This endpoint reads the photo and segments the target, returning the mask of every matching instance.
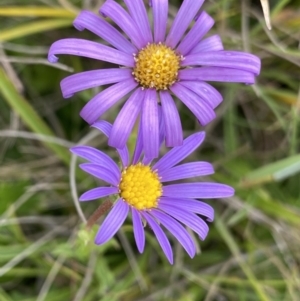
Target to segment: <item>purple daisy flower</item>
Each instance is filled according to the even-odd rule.
[[[171,264],[173,263],[173,255],[170,243],[162,228],[162,226],[172,234],[184,248],[191,258],[195,255],[196,249],[194,241],[184,226],[188,227],[196,233],[202,241],[206,238],[209,229],[203,218],[210,223],[214,218],[214,211],[212,207],[198,199],[207,199],[231,197],[234,193],[234,189],[228,185],[216,183],[200,182],[173,184],[168,184],[168,182],[199,176],[209,175],[214,173],[212,165],[206,162],[194,162],[177,165],[198,147],[203,142],[205,135],[204,131],[192,135],[185,139],[182,145],[175,147],[160,159],[152,167],[150,162],[146,157],[142,158],[143,142],[142,135],[138,136],[133,158],[130,164],[127,147],[118,151],[122,162],[122,169],[108,156],[97,149],[87,146],[77,146],[70,149],[74,153],[90,162],[79,165],[84,171],[108,183],[110,187],[98,187],[90,190],[81,195],[80,201],[89,201],[113,195],[118,197],[111,210],[100,227],[94,242],[99,245],[103,244],[112,238],[124,222],[130,210],[131,212],[135,239],[138,250],[142,254],[145,244],[145,236],[143,222],[147,223],[152,229],[163,251]],[[105,121],[98,121],[92,125],[101,131],[109,137],[113,127]]]
[[[74,93],[90,88],[109,84],[113,84],[95,96],[85,105],[80,114],[83,119],[90,124],[94,123],[110,108],[128,94],[128,99],[115,120],[109,140],[109,145],[118,148],[124,147],[137,118],[141,114],[145,152],[148,158],[157,158],[159,153],[159,133],[158,106],[162,106],[162,111],[165,121],[166,145],[171,147],[181,145],[183,140],[180,118],[172,96],[179,98],[197,118],[201,125],[205,125],[215,118],[214,109],[222,102],[222,97],[219,92],[205,81],[254,83],[256,77],[260,71],[260,58],[248,53],[235,51],[224,51],[220,37],[216,35],[207,38],[203,38],[214,24],[214,20],[204,11],[199,14],[197,13],[205,0],[184,0],[168,33],[167,32],[168,0],[150,0],[153,18],[153,30],[151,28],[143,0],[124,0],[128,11],[113,0],[107,0],[100,9],[102,16],[110,18],[121,29],[122,33],[116,29],[102,18],[88,11],[82,11],[74,21],[74,26],[80,31],[87,29],[113,46],[111,47],[95,42],[79,39],[62,39],[53,43],[50,49],[48,58],[50,62],[57,62],[57,54],[67,54],[81,56],[117,64],[118,68],[96,70],[79,73],[65,78],[61,83],[62,92],[65,98],[71,97]],[[192,28],[185,34],[189,26],[193,22]]]

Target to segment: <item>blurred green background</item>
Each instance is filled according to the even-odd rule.
[[[147,229],[145,253],[141,255],[137,252],[133,239],[132,226],[129,219],[115,238],[102,247],[93,246],[93,236],[98,227],[87,233],[74,205],[76,195],[96,185],[95,180],[78,172],[74,176],[76,161],[71,159],[68,148],[80,141],[107,151],[111,156],[117,159],[116,153],[106,146],[106,137],[90,129],[79,117],[80,108],[99,90],[95,89],[79,93],[67,101],[62,98],[59,85],[60,80],[72,72],[101,68],[107,65],[102,62],[68,56],[61,57],[59,64],[51,65],[45,60],[49,46],[58,39],[68,37],[98,39],[87,31],[79,32],[72,28],[72,20],[81,8],[97,11],[104,0],[1,0],[0,9],[0,243],[0,301],[49,301],[136,300],[140,301],[165,300],[191,300],[218,301],[233,300],[300,301],[300,153],[300,84],[300,51],[300,0],[270,0],[272,31],[266,28],[260,0],[207,0],[204,7],[217,22],[209,35],[217,33],[222,37],[225,48],[252,52],[262,58],[262,71],[255,86],[236,84],[213,84],[224,95],[224,102],[218,107],[216,120],[206,127],[207,137],[205,143],[188,159],[211,161],[217,172],[211,179],[233,185],[237,194],[231,199],[210,201],[216,212],[216,219],[210,226],[209,237],[198,245],[199,253],[193,260],[189,258],[178,243],[171,238],[175,255],[175,265],[169,265],[151,231]],[[201,129],[187,109],[179,105],[185,136]],[[100,203],[96,201],[81,204],[85,217],[90,216]],[[176,14],[181,1],[169,1],[169,24]],[[114,107],[104,118],[113,122],[120,107]],[[130,148],[134,143],[134,134],[130,141]]]

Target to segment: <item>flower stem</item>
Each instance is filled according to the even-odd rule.
[[[109,200],[107,200],[102,203],[90,217],[87,222],[87,228],[89,231],[92,227],[100,217],[110,209],[113,205],[113,203]]]

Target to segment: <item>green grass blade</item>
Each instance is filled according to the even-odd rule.
[[[295,155],[264,166],[253,171],[247,174],[242,180],[240,184],[243,187],[250,187],[259,184],[267,182],[275,181],[279,181],[291,176],[299,172],[300,172],[300,155]]]
[[[271,301],[270,300],[265,293],[261,287],[260,283],[259,283],[248,264],[241,260],[241,255],[239,249],[239,248],[233,237],[229,231],[227,227],[223,222],[221,218],[217,216],[215,223],[217,229],[232,253],[236,258],[242,270],[249,280],[258,297],[260,298],[259,300],[267,301]]]
[[[53,137],[55,135],[45,122],[42,120],[38,114],[29,103],[26,99],[21,96],[16,89],[7,76],[2,68],[0,68],[0,92],[3,96],[6,101],[11,107],[21,118],[26,125],[35,133]],[[51,150],[64,162],[69,165],[70,160],[70,156],[69,151],[65,148],[59,145],[52,143],[44,142],[45,146]]]
[[[69,10],[61,8],[42,7],[34,6],[30,6],[22,7],[16,6],[13,6],[9,7],[4,7],[0,8],[0,16],[9,17],[13,17],[17,16],[22,17],[60,17],[58,18],[64,17],[68,17],[73,18],[75,17],[75,13]]]
[[[37,33],[40,33],[57,28],[68,27],[72,24],[73,18],[67,18],[65,19],[54,19],[38,21],[31,22],[13,27],[14,28],[3,30],[1,30],[0,37],[0,41],[7,41]]]

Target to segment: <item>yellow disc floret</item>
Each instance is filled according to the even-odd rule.
[[[120,195],[128,204],[140,210],[143,209],[149,209],[157,207],[158,198],[162,195],[162,186],[159,180],[157,173],[152,171],[150,167],[143,165],[140,163],[136,165],[132,165],[125,169],[122,173],[121,179],[119,187]]]
[[[172,84],[177,81],[178,71],[180,67],[180,63],[181,57],[176,54],[171,48],[160,43],[158,44],[149,44],[138,53],[135,57],[136,65],[133,70],[133,74],[136,80],[142,87],[147,88],[154,88],[157,90],[165,90]]]

